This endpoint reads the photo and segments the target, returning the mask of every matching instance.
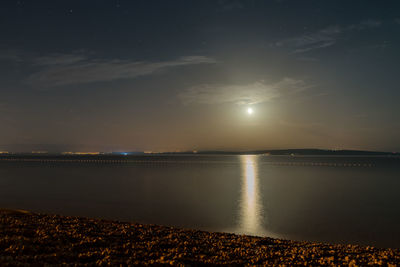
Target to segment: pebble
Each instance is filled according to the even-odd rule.
[[[75,266],[110,265],[114,266],[149,265],[200,265],[204,264],[253,265],[336,265],[356,266],[375,265],[395,266],[400,265],[400,249],[365,247],[345,244],[345,245],[304,242],[222,233],[215,233],[154,225],[148,225],[78,217],[40,214],[18,211],[0,210],[0,266],[28,266],[32,265],[49,266],[61,265],[68,266]]]

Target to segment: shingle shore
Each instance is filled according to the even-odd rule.
[[[352,245],[335,245],[307,242],[301,242],[259,237],[181,229],[170,227],[150,225],[77,217],[37,214],[22,211],[0,210],[0,266],[45,265],[123,265],[167,264],[178,265],[225,264],[233,265],[237,264],[298,265],[360,265],[364,266],[368,264],[392,266],[400,265],[400,249],[382,249]]]

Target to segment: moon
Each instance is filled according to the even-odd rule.
[[[247,113],[250,115],[252,115],[254,111],[253,110],[250,106],[247,110]]]

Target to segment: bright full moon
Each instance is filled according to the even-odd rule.
[[[250,115],[253,113],[253,109],[250,107],[247,109],[247,113]]]

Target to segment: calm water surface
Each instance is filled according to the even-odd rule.
[[[130,157],[130,162],[101,163],[97,162],[0,162],[0,207],[25,209],[40,212],[85,216],[174,226],[215,231],[232,232],[299,240],[322,241],[341,243],[346,242],[384,247],[400,247],[400,159],[376,157],[297,157],[245,155],[241,156],[164,156]]]

